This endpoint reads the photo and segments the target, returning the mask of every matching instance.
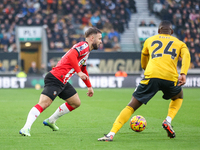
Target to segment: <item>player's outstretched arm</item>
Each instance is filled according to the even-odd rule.
[[[90,87],[88,89],[87,95],[90,97],[92,97],[94,93],[93,89],[94,88]]]

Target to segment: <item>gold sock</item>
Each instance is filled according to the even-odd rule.
[[[169,103],[168,115],[166,115],[172,118],[172,120],[173,120],[181,106],[183,101],[183,99],[179,99],[181,98],[175,100],[171,100],[170,105]]]
[[[132,107],[128,106],[126,106],[121,112],[117,118],[116,119],[110,132],[112,132],[117,133],[121,128],[129,119],[134,112],[134,109]]]

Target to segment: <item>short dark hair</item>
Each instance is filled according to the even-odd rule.
[[[85,35],[86,39],[88,37],[92,34],[102,33],[98,28],[94,27],[90,27],[85,33]]]
[[[158,30],[159,34],[171,34],[169,35],[173,34],[172,23],[171,22],[167,20],[163,20],[160,24],[158,29],[159,31]]]
[[[173,24],[171,22],[167,20],[163,20],[160,24],[160,26],[167,26],[169,27]]]

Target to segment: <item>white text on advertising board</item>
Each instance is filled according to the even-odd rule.
[[[94,76],[92,77],[91,75],[90,79],[92,86],[92,87],[97,88],[121,88],[122,86],[122,82],[124,81],[124,77],[119,77],[111,76],[107,77],[109,76]],[[79,82],[78,82],[80,87],[82,88],[86,87],[85,83],[79,78]]]
[[[25,83],[27,80],[27,78],[23,78],[11,77],[0,77],[0,88],[25,88]]]

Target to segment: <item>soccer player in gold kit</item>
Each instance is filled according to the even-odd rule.
[[[146,40],[143,47],[141,57],[141,67],[145,70],[144,75],[145,76],[141,81],[139,85],[134,92],[131,100],[128,105],[124,108],[116,119],[114,123],[112,128],[108,134],[103,137],[98,139],[98,141],[113,141],[113,138],[115,135],[129,119],[134,112],[143,104],[146,104],[160,89],[163,93],[163,98],[167,100],[171,99],[169,106],[168,113],[166,119],[163,121],[162,126],[167,132],[168,136],[171,138],[175,138],[175,133],[171,125],[171,122],[174,118],[180,108],[182,104],[183,98],[183,92],[181,86],[185,84],[187,72],[189,68],[190,64],[190,54],[186,44],[171,35],[173,34],[172,25],[169,21],[162,21],[159,26],[158,32],[159,34],[151,37]],[[180,75],[178,74],[177,69],[177,63],[180,56],[182,58],[182,62]]]

